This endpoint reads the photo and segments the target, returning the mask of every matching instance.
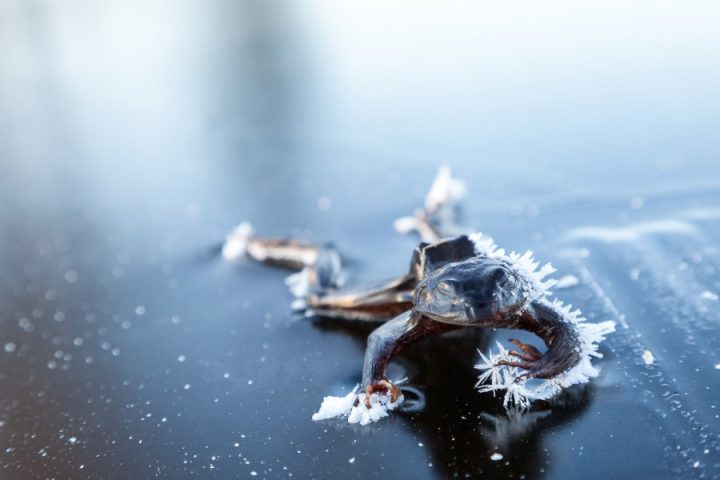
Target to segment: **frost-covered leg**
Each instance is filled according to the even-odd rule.
[[[459,203],[466,193],[466,187],[465,182],[453,177],[450,168],[446,165],[442,165],[439,170],[426,196],[423,207],[416,210],[413,215],[399,218],[394,223],[395,229],[401,233],[417,232],[423,241],[434,242],[447,237],[462,234],[462,229],[457,225],[458,217],[458,207]]]
[[[594,324],[585,322],[578,311],[557,301],[553,302],[543,299],[532,302],[518,317],[502,326],[506,328],[517,328],[532,332],[539,336],[547,345],[547,350],[543,355],[534,347],[516,340],[512,341],[523,353],[507,351],[500,346],[500,354],[486,356],[481,354],[483,362],[475,367],[486,372],[481,375],[478,387],[480,391],[489,391],[506,390],[505,403],[527,406],[531,400],[550,398],[564,388],[574,384],[585,383],[591,378],[597,376],[598,372],[591,364],[591,357],[602,357],[597,351],[599,342],[603,340],[605,335],[614,331],[615,322],[609,321]],[[532,378],[543,380],[539,385],[532,387],[526,385],[526,381]],[[489,384],[479,385],[488,380]],[[523,361],[518,361],[512,358],[518,358]]]
[[[308,243],[289,238],[267,238],[254,235],[252,227],[249,223],[243,222],[228,234],[222,249],[222,256],[230,262],[245,257],[267,264],[300,271],[287,277],[286,282],[292,294],[298,298],[305,298],[312,292],[321,292],[338,287],[342,281],[342,264],[340,255],[334,246],[328,243]]]
[[[307,300],[308,312],[315,315],[336,318],[374,322],[385,321],[398,315],[412,308],[412,294],[415,284],[414,279],[406,275],[377,287],[370,287],[333,291],[310,295]]]
[[[403,400],[400,390],[387,379],[386,372],[389,363],[395,355],[405,347],[427,336],[458,328],[457,326],[435,322],[413,312],[407,312],[384,324],[369,335],[365,358],[362,385],[343,397],[325,397],[320,409],[312,416],[315,421],[347,415],[349,423],[358,423],[364,425],[388,416],[388,411],[395,409]]]
[[[371,333],[368,339],[364,362],[362,386],[366,391],[387,391],[389,382],[386,377],[387,368],[390,362],[401,350],[425,337],[457,329],[456,325],[446,324],[431,320],[413,311],[405,313],[381,326]]]

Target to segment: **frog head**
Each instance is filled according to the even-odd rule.
[[[525,296],[522,281],[509,267],[505,260],[476,257],[467,260],[448,264],[432,272],[419,283],[415,291],[415,311],[440,322],[462,325],[476,325],[489,324],[501,317],[517,311],[525,302]]]

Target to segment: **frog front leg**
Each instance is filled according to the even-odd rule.
[[[329,396],[325,397],[320,408],[312,417],[315,421],[347,416],[349,423],[365,425],[388,416],[388,412],[401,404],[402,398],[400,390],[387,379],[386,371],[391,360],[404,348],[428,336],[459,328],[453,325],[439,323],[431,320],[414,311],[410,311],[402,314],[373,331],[368,339],[361,386],[342,397]]]
[[[557,301],[551,302],[545,298],[531,302],[522,312],[500,320],[496,326],[503,328],[520,329],[534,333],[546,344],[547,350],[543,353],[531,345],[513,339],[511,340],[521,351],[507,351],[503,349],[496,355],[482,356],[483,362],[475,367],[484,371],[478,384],[479,391],[506,390],[505,403],[526,406],[533,400],[545,400],[556,394],[562,389],[578,383],[584,383],[599,373],[591,362],[591,358],[603,356],[597,351],[600,342],[606,335],[614,330],[614,322],[589,323],[582,318],[579,312]],[[539,379],[534,385],[526,382],[531,379]]]
[[[387,379],[387,368],[392,359],[403,349],[426,337],[450,331],[459,328],[458,326],[438,322],[430,319],[415,311],[409,311],[384,324],[372,332],[368,338],[363,370],[362,389],[365,395],[364,401],[366,408],[371,408],[371,396],[376,393],[389,395],[391,402],[395,402],[401,395],[400,390]]]

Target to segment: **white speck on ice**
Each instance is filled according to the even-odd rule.
[[[629,275],[630,279],[634,281],[638,280],[640,273],[640,272],[638,268],[633,268],[632,270],[631,268]]]
[[[579,285],[579,279],[575,276],[570,274],[562,277],[558,280],[554,287],[558,289],[570,288]]]
[[[253,383],[253,380],[248,380],[247,384],[249,385],[253,385],[254,381]]]
[[[138,305],[135,309],[135,314],[139,316],[143,316],[146,312],[146,308],[142,305]]]
[[[251,471],[250,474],[252,476],[257,476],[257,472],[255,471]]]
[[[64,275],[65,280],[69,283],[74,283],[78,281],[79,276],[77,272],[73,270],[68,270]]]
[[[167,422],[168,418],[167,420],[167,417],[162,417],[161,420],[162,423]]]
[[[708,291],[704,291],[700,294],[700,298],[706,300],[716,301],[720,298],[718,295],[712,292]]]
[[[236,448],[238,448],[240,444],[237,442],[236,442],[232,445]]]
[[[12,342],[9,342],[4,345],[4,349],[7,353],[11,353],[15,351],[16,349],[16,344]]]
[[[720,363],[716,364],[715,364],[714,368],[718,370],[720,370]]]
[[[74,444],[77,442],[77,438],[74,436],[73,436],[68,439],[69,443]]]
[[[191,385],[189,384],[185,384],[183,388],[186,390],[189,390],[191,387]]]
[[[644,205],[644,199],[641,197],[637,196],[631,198],[629,204],[630,202],[630,207],[635,210],[641,209]]]
[[[352,457],[348,459],[348,463],[353,464],[354,464],[356,459],[355,457]]]
[[[494,461],[499,461],[503,459],[504,458],[503,455],[497,452],[494,452],[490,457],[491,460]]]
[[[325,211],[329,209],[332,205],[332,201],[329,197],[325,196],[320,196],[317,201],[317,205],[318,209]]]
[[[181,354],[177,358],[178,362],[184,362],[186,360],[186,356]]]
[[[643,362],[647,365],[651,365],[655,363],[655,359],[651,351],[647,350],[645,350],[642,355]]]
[[[227,379],[231,376],[230,375],[229,373],[224,373],[223,378]]]

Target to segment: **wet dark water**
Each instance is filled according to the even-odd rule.
[[[120,2],[60,4],[52,2],[0,1],[0,478],[365,478],[376,475],[421,478],[717,478],[720,474],[720,266],[719,57],[716,7],[711,3],[641,9],[624,6],[520,5],[366,5],[356,10],[328,3],[238,2]],[[465,221],[510,249],[530,248],[580,284],[555,292],[594,320],[616,319],[622,326],[604,345],[599,379],[525,415],[506,414],[497,399],[474,392],[476,351],[510,332],[467,332],[418,344],[394,365],[393,377],[405,376],[427,396],[426,409],[365,427],[309,420],[324,395],[344,393],[360,379],[366,326],[293,317],[281,271],[247,263],[228,265],[216,254],[225,232],[242,220],[251,220],[259,232],[335,241],[350,260],[353,282],[392,276],[405,269],[415,241],[392,232],[391,221],[417,207],[438,165],[447,161],[469,185]],[[653,352],[655,364],[643,362],[644,351]]]

